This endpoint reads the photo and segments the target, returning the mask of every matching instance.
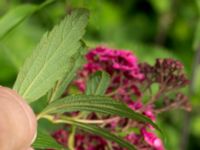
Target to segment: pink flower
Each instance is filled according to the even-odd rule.
[[[62,130],[56,130],[58,131],[54,132],[52,136],[56,139],[58,143],[62,144],[63,146],[67,146],[68,138],[68,132],[66,130],[60,129]]]
[[[113,93],[113,94],[109,95],[114,98],[119,99],[128,103],[132,101],[132,96],[134,95],[140,98],[141,94],[141,93],[137,85],[137,83],[141,81],[144,77],[144,76],[140,71],[138,64],[137,58],[134,56],[132,52],[124,50],[117,50],[99,46],[99,47],[93,49],[86,54],[86,58],[87,62],[79,73],[78,79],[74,82],[76,86],[80,89],[80,91],[84,92],[87,78],[88,78],[90,74],[95,72],[98,71],[105,71],[110,74],[111,78],[111,82],[110,85],[107,90],[106,94]],[[115,91],[114,93],[112,92]]]
[[[102,137],[90,134],[83,133],[81,134],[76,134],[75,137],[75,146],[76,150],[104,150],[107,145],[106,139],[105,141]]]
[[[84,92],[86,88],[85,81],[82,79],[77,79],[74,83],[78,86],[80,91],[83,92]]]
[[[127,135],[126,138],[127,140],[136,145],[139,144],[141,137],[140,135],[133,133],[131,133]]]
[[[155,114],[153,112],[153,106],[152,105],[148,105],[144,111],[143,114],[149,118],[153,121],[157,120],[156,119]]]
[[[149,106],[148,105],[142,113],[153,121],[157,120],[156,119],[156,117],[154,113],[153,112],[153,107],[154,106],[150,105]],[[140,110],[141,107],[142,109],[143,105],[141,101],[136,101],[134,102],[133,102],[127,105],[133,110]]]
[[[141,75],[137,62],[137,58],[129,51],[121,50],[110,49],[105,47],[103,47],[100,46],[96,48],[91,50],[86,56],[86,58],[88,62],[85,66],[84,69],[89,70],[87,71],[91,72],[104,69],[103,70],[108,72],[111,74],[112,74],[117,71],[121,71],[125,73],[131,77],[137,79],[142,79],[143,77],[142,73]]]
[[[142,101],[135,101],[137,102],[133,102],[128,105],[132,110],[137,110],[139,109],[144,105],[140,102]]]
[[[164,147],[162,141],[153,133],[147,131],[145,130],[147,129],[143,128],[141,130],[142,135],[143,133],[144,139],[149,145],[150,145],[156,149],[154,150],[164,150]]]

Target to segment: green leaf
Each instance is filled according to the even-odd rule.
[[[146,122],[150,124],[160,131],[159,127],[148,118],[143,115],[136,112],[135,112],[131,109],[121,102],[114,100],[111,98],[103,96],[96,96],[80,95],[76,95],[74,96],[69,96],[64,98],[60,100],[55,101],[47,106],[41,113],[39,116],[44,116],[48,114],[62,113],[67,112],[81,111],[94,112],[108,114],[112,115],[116,115],[127,118],[134,119],[144,122]]]
[[[17,26],[23,21],[31,15],[37,11],[41,9],[47,5],[55,1],[56,0],[48,0],[46,1],[40,5],[28,4],[21,5],[11,10],[0,19],[0,40],[9,32]]]
[[[64,123],[79,127],[80,128],[86,131],[105,138],[109,140],[117,143],[121,146],[127,148],[129,150],[136,150],[133,145],[123,139],[122,138],[115,135],[111,133],[107,130],[103,128],[101,128],[95,125],[93,125],[82,123],[66,117],[61,117],[61,120],[57,120],[52,122],[57,123]],[[45,118],[48,119],[52,121],[49,117]]]
[[[64,92],[73,79],[76,75],[76,73],[82,66],[85,62],[84,56],[83,55],[78,53],[77,56],[73,57],[70,62],[71,69],[67,72],[63,79],[57,82],[53,89],[51,91],[50,95],[49,102],[51,102],[61,97]]]
[[[37,137],[35,141],[32,146],[35,148],[42,149],[52,148],[58,150],[62,150],[64,149],[63,146],[62,146],[56,142],[54,138],[53,138],[46,132],[40,129],[39,128],[37,135]]]
[[[54,86],[55,82],[61,79],[64,75],[70,68],[69,62],[71,58],[75,55],[81,46],[80,41],[85,31],[86,26],[88,21],[88,12],[82,8],[78,10],[74,11],[63,20],[59,25],[55,26],[51,32],[44,35],[39,44],[34,51],[30,58],[27,59],[24,65],[20,71],[17,78],[14,88],[18,93],[30,103],[36,100],[42,96]]]
[[[91,76],[87,83],[86,94],[89,95],[103,95],[106,91],[109,85],[110,81],[110,77],[108,73],[101,71],[99,71],[95,73],[91,75]]]

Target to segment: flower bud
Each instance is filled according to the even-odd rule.
[[[0,150],[28,150],[33,141],[36,135],[37,123],[36,117],[35,116],[30,106],[24,101],[22,97],[17,94],[17,92],[11,89],[3,87],[0,87]]]

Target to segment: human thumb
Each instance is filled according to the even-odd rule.
[[[29,148],[33,141],[36,135],[37,127],[37,121],[35,115],[32,110],[31,108],[21,96],[15,91],[11,89],[4,87],[0,87],[0,150],[34,150]]]

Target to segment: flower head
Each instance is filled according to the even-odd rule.
[[[144,128],[142,128],[141,131],[142,135],[143,133],[144,140],[156,150],[164,150],[163,144],[161,140],[161,139],[158,138],[154,133],[150,132],[149,132]]]
[[[173,99],[168,97],[168,92],[174,92],[174,89],[178,89],[188,84],[188,80],[183,70],[183,66],[180,62],[170,58],[164,59],[157,59],[155,64],[153,66],[146,63],[138,63],[137,57],[132,52],[124,50],[116,50],[100,46],[93,49],[86,54],[87,63],[84,66],[82,70],[78,73],[77,77],[73,83],[77,86],[80,91],[84,92],[86,88],[86,82],[91,74],[95,73],[97,71],[105,71],[110,75],[111,79],[105,94],[115,99],[126,103],[132,110],[144,115],[155,123],[157,114],[163,111],[166,111],[172,108],[185,108],[186,110],[190,110],[190,106],[188,102],[188,98],[182,93],[175,93],[175,97]],[[144,150],[163,150],[165,149],[161,139],[154,133],[154,129],[150,124],[143,122],[126,118],[114,117],[108,115],[106,116],[101,116],[91,113],[85,119],[95,120],[99,119],[103,121],[102,127],[109,129],[112,132],[117,132],[126,134],[123,137],[131,143],[134,144],[137,149]],[[107,147],[112,147],[113,150],[127,150],[114,143],[110,143],[101,137],[90,134],[86,134],[83,132],[78,132],[75,136],[75,150],[106,150]],[[59,132],[60,136],[53,136],[61,143],[66,142],[68,135],[68,133]],[[151,91],[151,86],[154,84],[158,84],[159,88],[157,92],[154,96]],[[159,108],[155,105],[157,100],[158,100],[163,96],[163,107]],[[147,97],[149,96],[149,100],[146,102],[142,101],[143,96]],[[137,131],[130,131],[127,129],[137,129]],[[150,95],[145,93],[147,90]],[[143,95],[143,93],[147,94]]]
[[[84,65],[83,70],[80,71],[79,75],[77,80],[75,80],[75,84],[78,86],[81,91],[85,90],[86,81],[89,75],[97,71],[105,71],[110,74],[111,78],[111,82],[109,87],[107,90],[107,94],[110,94],[114,98],[120,99],[126,101],[131,101],[131,97],[132,95],[141,96],[141,93],[136,84],[142,80],[144,76],[140,71],[138,64],[137,58],[131,53],[133,52],[122,50],[117,50],[99,46],[99,47],[93,49],[86,54],[87,63]],[[112,92],[115,91],[114,93]]]

